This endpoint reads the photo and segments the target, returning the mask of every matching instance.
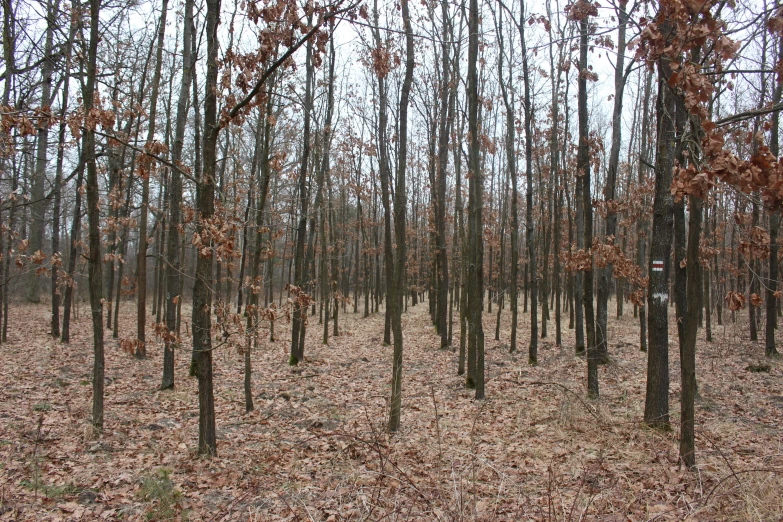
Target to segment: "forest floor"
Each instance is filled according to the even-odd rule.
[[[303,364],[288,367],[289,326],[278,320],[278,342],[265,341],[252,355],[255,412],[244,414],[242,355],[225,348],[214,353],[218,456],[207,460],[196,455],[198,425],[197,382],[188,376],[189,351],[177,352],[175,391],[159,391],[162,363],[162,343],[150,341],[147,360],[135,360],[108,337],[106,351],[105,433],[97,437],[90,428],[92,351],[90,317],[84,304],[69,346],[48,337],[48,306],[12,304],[8,343],[0,347],[0,520],[424,520],[783,520],[783,362],[763,357],[763,344],[747,342],[747,312],[734,324],[715,328],[715,342],[707,344],[700,330],[696,370],[700,394],[696,411],[697,473],[678,467],[679,357],[673,323],[670,335],[671,406],[673,431],[661,432],[642,426],[647,357],[638,348],[638,323],[629,304],[622,319],[609,319],[611,364],[600,367],[601,399],[585,399],[585,360],[573,354],[573,331],[563,327],[563,347],[554,347],[554,320],[549,323],[549,338],[539,341],[539,366],[528,366],[529,315],[520,314],[520,353],[508,354],[510,312],[504,310],[500,341],[494,341],[495,313],[485,315],[487,400],[476,401],[456,371],[458,354],[440,348],[424,302],[403,315],[404,361],[402,430],[394,435],[386,433],[392,348],[382,345],[383,315],[340,314],[340,335],[323,346],[317,318],[311,318]],[[133,303],[125,302],[121,314],[121,337],[132,338],[136,322]],[[750,364],[769,364],[769,372],[749,372]],[[183,312],[183,333],[189,328],[189,317]],[[458,320],[453,335],[458,344]]]

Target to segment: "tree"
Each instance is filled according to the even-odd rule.
[[[77,26],[76,21],[72,20],[69,31],[69,38],[64,50],[65,56],[64,77],[60,113],[60,121],[58,133],[58,147],[54,188],[54,202],[52,232],[52,258],[51,283],[52,318],[52,336],[56,338],[61,335],[60,322],[60,310],[59,269],[62,261],[60,247],[62,187],[63,183],[62,176],[64,167],[66,136],[67,125],[66,120],[70,89],[70,80],[72,61],[72,42],[76,33]]]
[[[314,79],[312,57],[313,52],[312,43],[308,42],[306,49],[305,67],[306,71],[304,107],[303,105],[304,119],[302,138],[303,142],[298,184],[300,207],[300,213],[297,231],[296,249],[294,257],[297,292],[304,292],[305,285],[307,280],[307,264],[305,258],[305,245],[308,207],[310,199],[307,182],[310,147],[311,117],[313,101],[313,83]],[[292,323],[292,340],[289,364],[293,366],[298,364],[304,356],[304,340],[306,325],[306,317],[308,304],[304,296],[296,294]]]
[[[104,356],[102,286],[102,272],[100,218],[98,174],[95,148],[95,122],[86,121],[83,137],[83,153],[87,170],[87,209],[89,228],[88,236],[89,254],[88,258],[89,272],[89,292],[93,331],[94,358],[92,381],[93,396],[92,422],[97,431],[102,431],[104,423]],[[96,90],[97,62],[98,45],[100,38],[100,18],[101,0],[89,0],[90,20],[90,37],[87,55],[86,82],[83,87],[84,113],[90,115],[94,105],[94,97]]]
[[[612,137],[610,155],[604,191],[604,200],[606,216],[604,223],[605,227],[605,239],[607,243],[614,243],[617,232],[616,189],[621,143],[623,98],[628,75],[634,62],[625,65],[626,37],[626,30],[629,18],[625,2],[619,2],[615,8],[618,16],[618,38],[614,76],[614,103],[612,115]],[[601,363],[608,363],[608,303],[612,272],[612,267],[611,263],[598,271],[597,317],[596,328],[597,357]],[[618,293],[616,297],[619,302],[624,297]]]
[[[774,211],[769,217],[769,241],[770,249],[768,265],[768,278],[766,286],[765,355],[769,357],[775,356],[779,353],[776,348],[775,333],[777,326],[777,304],[778,252],[779,248],[778,241],[778,236],[780,224],[780,216]],[[779,136],[780,112],[775,112],[772,117],[770,137],[770,153],[776,157],[779,157]],[[783,83],[779,78],[773,94],[773,105],[780,104],[783,91]],[[778,38],[778,55],[783,57],[783,38]]]
[[[146,312],[147,290],[147,262],[149,201],[150,177],[153,171],[153,164],[150,157],[150,161],[141,161],[142,193],[141,212],[139,230],[139,244],[137,261],[138,281],[137,304],[137,336],[136,353],[137,357],[146,357]],[[151,152],[157,152],[159,148],[155,143],[155,136],[157,108],[163,58],[164,38],[168,7],[168,0],[161,0],[161,11],[157,36],[156,63],[151,86],[150,104],[148,130],[145,149]]]
[[[30,251],[37,252],[42,250],[45,231],[45,216],[48,205],[48,199],[45,195],[45,187],[49,140],[49,117],[39,118],[39,126],[37,135],[35,168],[31,190],[31,218]],[[51,117],[52,85],[55,62],[53,55],[53,38],[56,27],[56,14],[59,9],[59,0],[47,0],[47,25],[44,49],[44,55],[41,68],[41,78],[42,82],[40,107],[43,114]],[[40,301],[39,272],[34,270],[30,272],[27,300],[36,303]]]
[[[653,215],[648,272],[650,279],[647,300],[648,334],[648,348],[647,381],[644,420],[650,426],[666,429],[670,427],[669,412],[668,313],[669,271],[674,220],[672,196],[670,190],[678,136],[675,126],[675,117],[677,109],[676,96],[668,81],[672,74],[671,65],[672,59],[662,54],[657,62],[658,82],[658,91],[656,103],[656,129],[655,194],[653,204]],[[659,29],[669,42],[674,37],[671,22],[665,22]]]
[[[468,30],[469,34],[468,53],[468,68],[467,89],[469,142],[468,153],[469,188],[467,249],[468,273],[473,274],[467,281],[468,364],[467,385],[475,388],[475,399],[484,399],[484,337],[482,317],[484,285],[483,280],[483,221],[482,217],[483,201],[483,176],[480,163],[480,139],[478,85],[479,80],[477,67],[479,46],[479,13],[477,0],[470,0],[468,12]]]
[[[179,168],[182,158],[187,119],[187,111],[194,60],[191,51],[194,28],[193,13],[193,0],[186,0],[184,5],[183,36],[183,66],[176,112],[176,119],[173,144],[171,155],[171,162],[176,167],[171,170],[168,209],[169,213],[166,257],[167,261],[166,276],[166,333],[164,339],[163,371],[161,389],[170,389],[174,387],[174,354],[179,342],[177,331],[177,304],[182,297],[179,293],[180,283],[181,260],[179,254],[182,194],[182,178]]]
[[[447,348],[450,343],[447,326],[447,312],[449,288],[449,277],[446,238],[446,195],[449,135],[451,130],[453,119],[453,105],[449,103],[450,96],[453,92],[449,87],[450,80],[449,73],[451,67],[449,51],[451,46],[449,39],[450,18],[447,0],[441,0],[441,9],[443,29],[441,47],[441,77],[438,140],[438,157],[436,200],[436,218],[437,286],[438,290],[437,301],[437,314],[436,326],[441,338],[441,348]]]
[[[590,172],[590,159],[587,105],[587,80],[592,74],[588,67],[587,57],[589,17],[597,15],[596,7],[583,0],[571,6],[569,17],[579,22],[579,57],[578,96],[578,117],[579,139],[577,157],[577,183],[581,184],[583,223],[582,234],[587,257],[584,264],[582,296],[587,346],[588,383],[587,381],[588,397],[597,398],[599,393],[597,364],[599,357],[597,350],[593,304],[593,261],[591,252],[593,223]]]
[[[394,203],[394,226],[396,247],[394,259],[394,275],[390,290],[390,296],[387,302],[391,304],[391,326],[394,339],[392,373],[391,407],[388,427],[391,432],[398,431],[400,423],[402,390],[403,338],[401,319],[403,299],[405,294],[403,286],[406,269],[406,210],[407,204],[406,179],[408,132],[408,107],[414,67],[414,50],[413,33],[409,11],[408,0],[401,0],[403,28],[405,33],[405,71],[400,93],[399,114],[399,144]]]
[[[529,348],[529,363],[535,366],[538,362],[538,271],[535,241],[535,224],[533,220],[533,187],[532,183],[533,169],[533,129],[532,124],[533,112],[531,96],[531,86],[530,69],[528,61],[527,45],[525,37],[525,22],[518,23],[522,56],[524,94],[523,105],[525,120],[525,171],[527,183],[526,192],[526,213],[525,232],[528,254],[528,263],[530,278],[531,315],[530,320],[531,328]],[[521,0],[522,13],[520,18],[525,19],[525,4]]]

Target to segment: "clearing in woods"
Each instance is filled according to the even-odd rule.
[[[670,347],[672,432],[653,431],[642,424],[647,357],[638,350],[638,322],[630,313],[609,322],[611,364],[600,367],[601,398],[595,402],[585,399],[585,361],[573,354],[573,331],[564,328],[564,347],[558,348],[547,338],[540,343],[539,366],[527,365],[527,324],[520,320],[520,353],[507,353],[509,312],[504,311],[500,342],[487,338],[487,400],[477,402],[456,373],[458,353],[438,349],[439,340],[429,322],[426,303],[411,308],[402,316],[405,337],[402,430],[392,437],[385,432],[391,370],[391,347],[382,346],[383,315],[341,314],[342,334],[323,346],[316,318],[310,317],[304,365],[288,367],[289,326],[281,319],[276,326],[278,342],[265,341],[252,355],[255,412],[244,414],[242,356],[223,347],[215,351],[218,457],[210,459],[197,458],[197,380],[187,377],[190,344],[176,354],[176,389],[161,393],[162,347],[159,341],[149,343],[147,360],[135,360],[107,337],[105,434],[96,437],[90,427],[92,347],[90,317],[84,311],[74,325],[70,346],[48,337],[48,306],[20,304],[11,307],[11,326],[0,372],[0,520],[62,519],[329,520],[779,520],[783,511],[783,432],[783,364],[763,357],[763,345],[745,341],[746,315],[716,329],[715,342],[706,344],[701,330],[697,359],[697,474],[678,467],[679,357],[676,341]],[[132,303],[124,303],[120,330],[130,336],[136,321]],[[183,334],[189,330],[189,312],[183,311]],[[495,315],[486,313],[485,326],[494,325]],[[454,341],[458,343],[459,321],[454,324]]]

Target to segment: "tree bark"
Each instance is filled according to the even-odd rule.
[[[468,222],[468,270],[472,277],[466,282],[468,315],[468,370],[467,383],[469,387],[476,387],[475,399],[483,399],[485,395],[484,386],[484,334],[482,320],[482,308],[484,288],[483,281],[483,176],[480,163],[480,142],[478,84],[479,80],[477,68],[479,44],[479,13],[477,0],[470,0],[468,22],[469,41],[468,48],[468,70],[467,87],[469,146],[468,159],[469,183]]]
[[[403,335],[401,321],[402,306],[405,293],[403,286],[406,270],[406,208],[407,204],[406,181],[408,121],[408,106],[414,68],[414,42],[408,0],[401,0],[403,26],[405,34],[405,72],[400,94],[399,115],[399,143],[397,173],[394,202],[394,222],[396,246],[394,264],[394,278],[392,282],[391,295],[388,301],[391,305],[391,323],[394,341],[392,375],[391,407],[388,427],[391,432],[397,431],[400,425],[402,389],[403,353]]]
[[[775,340],[775,331],[777,327],[777,319],[778,313],[776,292],[778,288],[778,237],[780,222],[780,217],[778,213],[772,212],[769,219],[770,239],[770,252],[768,268],[768,280],[766,286],[766,295],[765,354],[769,357],[776,356],[778,352]],[[776,158],[779,154],[779,134],[780,112],[775,112],[772,118],[770,138],[770,152]],[[773,95],[773,104],[779,104],[783,93],[783,84],[778,77],[778,82]],[[779,48],[778,57],[783,56],[783,38],[778,41]]]
[[[672,195],[670,189],[678,137],[675,128],[675,113],[677,109],[675,94],[667,83],[672,72],[669,59],[663,55],[658,62],[658,92],[656,104],[657,137],[656,142],[655,187],[650,255],[648,263],[649,285],[647,300],[648,328],[648,351],[647,377],[644,421],[648,426],[670,430],[669,407],[668,313],[670,264],[674,219]],[[670,39],[672,28],[670,22],[666,22],[660,30]]]
[[[30,206],[31,222],[29,250],[34,253],[42,250],[45,231],[45,217],[49,202],[49,198],[45,197],[45,190],[49,137],[49,124],[47,118],[42,118],[37,134],[35,169],[30,192],[31,202]],[[59,0],[47,0],[47,26],[44,47],[44,59],[41,66],[41,95],[40,102],[41,110],[47,114],[51,113],[51,101],[52,79],[55,61],[52,56],[54,32],[56,28]],[[36,303],[40,302],[40,277],[37,270],[31,270],[29,277],[27,301]]]
[[[686,267],[687,271],[687,315],[685,322],[683,343],[681,347],[681,377],[682,381],[681,404],[681,422],[679,454],[681,462],[690,469],[695,467],[694,404],[696,389],[695,366],[696,341],[698,326],[699,304],[699,297],[702,291],[701,268],[699,261],[699,248],[701,232],[701,201],[691,194],[689,202],[688,242]]]
[[[593,275],[592,240],[593,221],[592,208],[588,135],[587,90],[588,14],[579,21],[580,35],[579,53],[578,112],[579,142],[577,160],[577,170],[582,186],[582,199],[584,247],[589,254],[589,266],[582,274],[583,280],[582,296],[584,311],[584,319],[587,347],[587,385],[588,397],[597,398],[599,394],[598,372],[597,368],[599,356],[597,352],[593,303]]]
[[[139,241],[137,263],[137,332],[136,357],[142,358],[146,356],[146,318],[147,282],[147,249],[148,245],[147,232],[148,225],[150,177],[153,169],[152,158],[142,158],[143,171],[142,176],[142,197],[140,213],[139,236]],[[157,37],[156,64],[151,88],[148,132],[145,147],[149,152],[153,145],[156,123],[158,96],[159,92],[163,55],[163,51],[168,5],[168,0],[161,0],[161,12]]]
[[[89,291],[93,329],[94,361],[92,382],[93,394],[92,422],[97,431],[102,431],[104,423],[104,337],[102,313],[103,309],[102,298],[102,261],[100,252],[101,242],[98,173],[96,161],[94,128],[89,127],[84,131],[83,148],[87,170],[87,198],[89,230]],[[98,44],[100,39],[99,26],[99,19],[101,0],[90,0],[90,41],[88,51],[87,80],[83,92],[86,115],[92,108],[96,85]]]
[[[305,247],[309,194],[307,186],[307,180],[310,149],[310,137],[311,117],[313,98],[313,85],[312,43],[308,42],[306,52],[306,77],[304,111],[303,142],[301,164],[299,175],[298,185],[300,204],[300,213],[297,231],[296,247],[294,260],[295,284],[303,292],[307,279],[306,272]],[[292,338],[289,364],[295,366],[302,360],[304,353],[304,341],[307,306],[302,306],[299,299],[295,299],[292,323]]]
[[[166,335],[164,339],[164,356],[161,389],[170,389],[174,387],[174,362],[175,350],[179,345],[180,340],[177,331],[177,313],[178,303],[182,298],[179,291],[181,284],[180,274],[182,263],[179,253],[180,247],[180,236],[179,229],[181,221],[182,181],[180,172],[176,168],[171,171],[169,191],[169,225],[166,255]],[[192,51],[192,39],[194,31],[193,12],[193,0],[185,0],[184,9],[183,52],[183,69],[176,112],[176,120],[171,160],[174,165],[181,165],[187,119],[188,105],[194,62]]]
[[[609,161],[604,193],[604,202],[606,206],[605,233],[605,242],[614,244],[617,231],[617,213],[615,207],[615,196],[621,144],[623,99],[626,80],[625,62],[627,14],[625,2],[619,2],[616,8],[618,16],[618,41],[614,77],[614,104],[612,116],[612,138]],[[598,271],[597,321],[596,328],[596,347],[598,362],[604,364],[609,362],[608,351],[608,301],[611,288],[612,272],[612,265],[608,264]],[[621,301],[622,296],[618,294],[616,300]]]
[[[530,278],[530,322],[531,326],[529,348],[529,364],[538,365],[538,291],[537,256],[535,244],[536,236],[535,224],[533,220],[533,194],[532,175],[533,137],[532,121],[533,113],[531,95],[530,75],[524,27],[526,22],[518,24],[520,35],[520,41],[522,56],[524,96],[523,105],[525,120],[524,128],[525,132],[525,161],[526,183],[526,216],[525,231],[528,256],[528,266],[526,270]],[[521,2],[523,13],[525,13],[524,2]]]
[[[213,382],[211,325],[212,289],[214,284],[212,241],[206,240],[202,247],[197,249],[195,279],[193,289],[192,327],[193,349],[197,356],[197,366],[199,406],[199,431],[198,454],[212,456],[217,455]],[[197,188],[197,209],[198,213],[197,232],[204,240],[208,235],[215,208],[215,193],[216,153],[219,130],[217,119],[217,104],[218,48],[217,33],[220,11],[220,0],[207,0],[206,30],[207,44],[207,68],[205,84],[204,113],[203,167]]]
[[[511,181],[512,191],[510,205],[511,228],[510,267],[510,294],[511,326],[509,352],[514,353],[517,347],[518,300],[518,263],[519,253],[518,249],[519,241],[518,206],[518,187],[516,157],[515,116],[513,98],[509,97],[503,70],[504,43],[503,38],[503,11],[501,7],[498,11],[499,20],[497,29],[499,46],[498,61],[498,73],[500,80],[500,87],[506,113],[506,133],[505,137],[506,159],[506,168]],[[511,66],[509,66],[509,77],[511,74]]]

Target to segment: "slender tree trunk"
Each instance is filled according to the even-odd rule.
[[[648,146],[649,128],[649,103],[651,95],[652,72],[648,72],[645,76],[644,96],[643,100],[640,147],[640,156],[638,164],[638,180],[637,187],[640,191],[647,181]],[[645,211],[646,198],[642,203],[642,208],[637,224],[637,263],[642,271],[642,277],[647,277],[646,248],[647,243],[643,233],[647,228],[647,219]],[[647,352],[647,316],[648,306],[639,306],[640,337],[640,351]]]
[[[414,48],[413,33],[409,11],[408,0],[401,0],[403,26],[405,33],[405,42],[406,52],[404,77],[400,93],[399,116],[399,144],[394,203],[394,222],[396,246],[394,264],[394,274],[389,302],[392,308],[391,319],[394,341],[392,375],[391,407],[388,428],[393,433],[399,429],[401,413],[403,357],[403,335],[401,321],[402,306],[405,292],[403,286],[406,269],[406,209],[407,203],[406,182],[408,119],[407,113],[414,68]]]
[[[30,195],[31,199],[30,210],[31,218],[30,241],[29,250],[34,253],[42,250],[45,231],[45,217],[49,200],[45,196],[45,191],[49,138],[49,123],[43,123],[37,130],[35,171],[33,176]],[[59,10],[59,0],[47,0],[47,27],[44,45],[44,59],[41,66],[41,95],[40,102],[41,110],[47,113],[51,113],[51,101],[52,79],[55,61],[52,57],[53,43],[53,37],[57,22],[57,14]],[[37,270],[30,270],[29,277],[27,301],[36,303],[40,302],[40,277]],[[46,122],[46,118],[41,118],[41,122]]]
[[[563,191],[560,187],[560,172],[559,125],[559,86],[562,72],[562,68],[555,65],[552,36],[550,31],[549,36],[550,82],[552,98],[552,122],[550,144],[550,166],[552,173],[552,179],[555,186],[554,237],[554,271],[553,275],[555,298],[555,322],[556,336],[555,345],[559,347],[562,343],[561,312],[561,292],[562,288],[560,259],[561,239],[561,220]],[[546,7],[547,15],[552,18],[550,2],[546,1]],[[558,65],[562,60],[562,45],[558,45],[559,54]]]
[[[477,63],[478,59],[479,13],[477,0],[470,0],[469,7],[468,30],[469,34],[468,57],[467,97],[468,107],[468,127],[470,136],[468,158],[469,162],[468,243],[468,269],[472,276],[467,284],[468,330],[468,385],[476,389],[476,399],[483,399],[485,395],[484,388],[484,336],[482,320],[482,308],[484,288],[483,281],[483,176],[480,163],[478,78]]]
[[[123,274],[125,263],[119,263],[117,278],[116,301],[115,300],[114,314],[113,338],[117,339],[119,331],[119,310],[122,297]],[[133,177],[129,176],[127,182],[127,191],[123,214],[126,219],[130,216],[130,206],[133,193]],[[123,259],[125,255],[129,241],[129,228],[126,222],[121,237],[119,256]],[[135,157],[131,164],[135,163]]]
[[[154,168],[151,158],[142,158],[142,197],[140,213],[139,238],[137,265],[138,280],[137,299],[137,332],[136,357],[142,358],[146,356],[146,318],[147,282],[147,265],[148,231],[149,200],[150,176]],[[161,12],[157,39],[156,64],[151,89],[148,131],[145,148],[149,151],[153,149],[156,124],[157,107],[163,56],[163,51],[168,5],[168,0],[161,0]]]
[[[460,338],[458,362],[458,375],[465,375],[466,367],[467,339],[468,326],[467,328],[467,288],[466,284],[468,261],[468,251],[464,220],[464,215],[462,195],[461,162],[462,152],[455,150],[454,154],[455,174],[455,210],[457,217],[459,231],[460,273],[460,296],[459,301],[460,323]],[[462,138],[462,126],[460,126],[460,143]]]
[[[496,295],[497,303],[497,311],[495,335],[495,340],[500,340],[500,333],[501,313],[504,307],[504,298],[505,292],[504,288],[505,280],[504,276],[505,240],[505,236],[506,222],[508,210],[508,188],[509,178],[507,169],[505,177],[505,181],[502,193],[501,211],[500,242],[500,246],[498,256],[499,274],[498,274]]]
[[[313,91],[312,43],[308,42],[306,53],[306,76],[302,156],[299,177],[299,183],[300,213],[297,231],[296,247],[294,260],[295,266],[295,284],[302,292],[307,281],[306,272],[305,247],[309,194],[307,186],[307,179],[310,148],[310,133]],[[305,325],[307,306],[302,304],[299,298],[295,298],[292,326],[292,340],[289,364],[293,366],[298,364],[303,358]]]
[[[216,153],[219,130],[217,119],[217,104],[218,48],[217,33],[220,11],[220,0],[207,0],[206,30],[207,44],[207,68],[205,84],[204,114],[203,168],[197,187],[197,204],[198,218],[197,231],[203,242],[201,247],[197,251],[197,256],[193,295],[192,327],[193,349],[197,356],[197,364],[199,407],[199,431],[198,454],[213,456],[217,454],[213,386],[213,379],[211,326],[212,290],[214,281],[212,245],[208,233],[215,207],[215,185]]]
[[[83,181],[84,161],[80,159],[80,163],[77,167],[78,171],[77,176],[73,216],[71,224],[70,241],[70,245],[67,270],[68,278],[67,285],[65,289],[63,308],[63,320],[61,341],[66,344],[70,342],[70,322],[75,280],[75,271],[77,262],[79,255],[78,246],[81,227],[81,205],[82,197],[81,190]]]
[[[437,328],[441,338],[441,348],[446,348],[450,344],[447,326],[447,315],[449,280],[447,247],[445,217],[449,134],[452,127],[453,115],[453,105],[449,103],[449,95],[452,91],[449,87],[450,79],[449,74],[451,66],[449,52],[451,44],[449,40],[449,32],[450,19],[447,0],[441,0],[441,7],[443,28],[441,49],[442,77],[440,96],[440,111],[438,153],[438,163],[436,219],[437,237],[438,241],[437,248],[438,279],[437,283],[438,293]]]
[[[509,352],[514,353],[517,348],[518,302],[518,272],[519,250],[519,230],[518,203],[519,197],[517,173],[514,128],[514,113],[512,104],[509,111],[509,104],[507,104],[507,135],[506,139],[507,165],[512,182],[511,209],[511,268],[510,281],[511,333]]]
[[[590,166],[588,142],[587,89],[587,79],[584,73],[580,72],[578,82],[578,114],[579,140],[577,162],[577,169],[582,187],[583,234],[585,247],[589,253],[592,245],[593,225]],[[587,348],[587,383],[588,397],[597,398],[599,394],[598,372],[597,368],[599,356],[597,352],[594,311],[593,306],[593,268],[592,255],[590,255],[588,267],[583,273],[583,295],[584,317]],[[588,21],[589,15],[585,14],[579,22],[580,32],[580,56],[579,67],[580,71],[587,71]]]
[[[66,45],[65,54],[65,67],[63,88],[58,139],[58,147],[54,191],[54,202],[52,236],[52,256],[57,255],[60,262],[62,261],[60,250],[62,187],[62,177],[67,123],[65,119],[68,110],[69,86],[71,67],[71,42],[75,35],[76,23],[72,21],[69,36],[69,41]],[[54,338],[60,337],[60,307],[61,295],[58,287],[59,283],[59,264],[53,262],[51,276],[52,326],[51,333]]]
[[[765,345],[765,355],[771,357],[779,354],[776,348],[775,335],[778,313],[776,292],[778,288],[778,237],[780,222],[780,217],[778,213],[772,211],[769,218],[770,250],[765,300],[766,304]],[[780,112],[775,112],[772,118],[770,141],[770,152],[776,158],[779,154],[779,132]],[[783,84],[778,77],[778,82],[773,95],[773,104],[779,104],[783,91]],[[783,38],[778,41],[779,48],[778,57],[783,56]]]
[[[705,319],[705,338],[706,342],[713,342],[712,335],[711,302],[710,279],[710,274],[709,263],[703,267],[702,273],[703,285],[704,315]],[[709,214],[706,210],[702,213],[704,214],[703,226],[705,238],[709,238]]]
[[[538,291],[537,258],[535,244],[536,236],[533,218],[533,196],[532,173],[533,139],[532,118],[533,116],[529,67],[524,28],[526,24],[524,22],[519,24],[521,50],[523,59],[523,74],[524,96],[523,106],[525,119],[525,168],[527,184],[526,191],[526,221],[525,225],[528,256],[528,265],[526,271],[530,278],[530,309],[531,315],[530,320],[531,327],[529,349],[529,364],[538,365]],[[524,13],[524,2],[522,4]]]
[[[759,284],[760,268],[758,259],[751,256],[749,260],[750,276],[749,292],[752,296],[754,294],[759,295]],[[749,326],[750,340],[754,342],[758,341],[757,307],[748,299]],[[752,216],[751,231],[759,226],[760,214],[756,197],[752,199]]]
[[[615,207],[617,174],[621,144],[623,99],[626,80],[625,60],[627,15],[626,4],[621,2],[617,6],[616,10],[618,15],[618,41],[615,68],[614,84],[615,88],[614,97],[614,106],[612,116],[612,137],[611,148],[604,194],[604,202],[606,206],[605,231],[605,242],[614,244],[616,240],[615,236],[617,232],[617,212]],[[608,303],[612,278],[612,266],[609,264],[598,271],[597,321],[596,328],[596,351],[598,362],[604,364],[609,362],[608,351]],[[618,294],[616,299],[621,300],[622,296]]]
[[[701,266],[699,260],[699,248],[701,232],[701,201],[691,194],[689,201],[688,243],[687,254],[687,315],[685,323],[684,341],[681,348],[681,377],[682,381],[681,404],[680,459],[687,468],[691,469],[695,467],[694,404],[696,390],[695,359],[699,309],[699,297],[702,291],[701,272]]]
[[[98,170],[96,162],[94,129],[88,127],[83,134],[83,152],[87,169],[87,196],[89,231],[89,290],[93,330],[94,360],[92,382],[93,394],[92,422],[97,431],[102,431],[104,418],[104,344],[102,292],[102,261],[100,251],[101,244]],[[92,109],[96,83],[99,28],[100,0],[90,0],[90,41],[88,49],[87,81],[83,93],[83,97],[86,115]]]
[[[171,172],[168,207],[169,213],[167,250],[166,251],[166,334],[164,338],[164,353],[161,389],[170,389],[174,387],[174,355],[180,341],[177,326],[177,309],[182,297],[179,291],[181,284],[180,273],[183,261],[179,254],[180,246],[180,237],[179,228],[181,220],[182,186],[181,172],[175,167]],[[193,0],[185,0],[184,11],[183,50],[183,69],[176,112],[176,121],[171,159],[174,166],[181,163],[187,119],[187,109],[193,68],[192,45],[191,39],[194,31],[193,14]]]

